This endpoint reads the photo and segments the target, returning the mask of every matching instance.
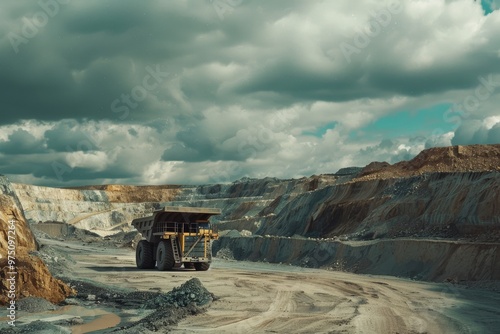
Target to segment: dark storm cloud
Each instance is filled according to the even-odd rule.
[[[176,142],[169,148],[165,150],[162,156],[162,161],[185,161],[190,162],[217,161],[221,160],[226,161],[242,161],[250,157],[252,152],[245,149],[244,145],[231,145],[231,141],[234,141],[237,135],[235,130],[224,135],[211,134],[209,129],[205,128],[201,125],[187,127],[188,128],[177,133],[176,138]],[[243,143],[243,141],[238,141],[238,143]]]
[[[80,130],[78,126],[79,122],[67,120],[57,124],[55,127],[45,132],[45,137],[47,141],[47,148],[59,152],[91,151],[99,149],[95,139],[91,135]]]
[[[36,170],[33,174],[36,177],[41,177],[49,175],[53,175],[53,178],[61,182],[76,181],[88,180],[109,179],[132,178],[138,176],[136,173],[131,172],[125,168],[114,168],[113,170],[97,171],[92,168],[82,168],[78,167],[74,168],[68,168],[67,164],[63,161],[57,161]]]
[[[428,26],[415,31],[412,25],[402,26],[397,24],[409,19],[410,12],[393,14],[387,26],[375,37],[365,36],[367,47],[358,45],[357,27],[333,30],[335,20],[345,20],[344,5],[312,2],[279,2],[243,1],[221,14],[210,2],[188,1],[167,2],[163,1],[140,2],[131,0],[75,1],[63,4],[53,0],[45,0],[46,4],[57,4],[58,11],[49,6],[54,13],[32,38],[17,46],[18,52],[14,52],[9,33],[23,36],[23,29],[36,13],[45,12],[38,2],[11,2],[2,4],[8,20],[2,27],[4,37],[0,45],[0,62],[5,65],[0,68],[0,97],[5,113],[0,122],[8,124],[20,119],[58,120],[64,118],[109,119],[118,122],[141,122],[160,117],[175,117],[187,111],[196,112],[213,103],[223,106],[247,100],[248,104],[265,103],[269,106],[282,107],[304,101],[347,101],[362,98],[390,97],[396,94],[417,96],[428,93],[474,86],[477,75],[498,72],[500,68],[496,51],[500,46],[499,34],[483,36],[489,39],[488,46],[480,50],[471,50],[466,56],[452,59],[438,53],[427,55],[433,60],[424,66],[409,66],[408,60],[423,52],[429,43]],[[162,77],[158,85],[146,79],[153,68],[172,75]],[[378,24],[375,18],[362,12],[358,27],[364,28],[370,22]],[[350,44],[359,51],[346,57],[339,45]],[[188,101],[180,101],[170,86],[175,77],[177,90],[184,93]],[[409,33],[414,42],[406,46],[397,44],[405,39]],[[368,6],[372,11],[385,10],[382,4]],[[148,82],[153,89],[143,86]],[[218,63],[218,68],[208,69]],[[352,10],[361,11],[356,5]]]
[[[0,153],[9,155],[28,154],[40,153],[46,150],[43,145],[42,141],[37,139],[31,134],[27,131],[22,129],[15,131],[9,135],[6,141],[0,141]]]
[[[159,68],[161,73],[177,71],[181,66],[166,64],[170,60],[197,50],[190,46],[194,38],[205,30],[202,17],[197,17],[195,6],[190,12],[181,4],[173,5],[157,2],[117,1],[73,1],[66,5],[61,5],[56,15],[50,18],[45,26],[38,29],[38,33],[24,43],[11,45],[9,37],[13,33],[24,38],[22,32],[27,21],[23,16],[30,18],[35,13],[42,11],[38,3],[34,2],[1,4],[10,15],[9,30],[2,30],[4,37],[0,46],[0,62],[5,65],[0,68],[0,95],[5,113],[0,122],[7,124],[19,119],[57,120],[63,118],[112,119],[118,121],[123,120],[123,114],[112,113],[111,105],[114,100],[131,94],[134,87],[142,86],[146,77]],[[143,121],[155,116],[165,116],[161,106],[157,102],[166,98],[156,92],[161,88],[157,84],[154,91],[146,89],[147,97],[131,102],[139,105],[133,108],[134,114],[126,117],[130,121]],[[148,79],[149,87],[154,86],[154,79]],[[166,78],[160,75],[160,82]]]
[[[162,161],[179,161],[196,162],[203,161],[205,158],[204,153],[203,155],[199,147],[195,148],[187,147],[180,143],[174,143],[170,148],[166,150],[162,156]],[[204,151],[209,154],[213,151],[212,150],[208,151]]]
[[[431,66],[408,66],[405,53],[399,54],[394,51],[394,45],[385,45],[384,41],[376,45],[372,45],[362,50],[360,56],[355,58],[349,63],[335,50],[336,56],[320,65],[313,62],[307,63],[303,59],[307,54],[291,51],[285,56],[265,61],[263,65],[257,68],[247,77],[238,81],[233,90],[240,94],[263,92],[274,93],[287,97],[289,102],[306,101],[347,101],[362,98],[382,98],[396,95],[411,96],[420,96],[431,93],[470,88],[476,86],[478,77],[500,72],[500,64],[497,51],[500,46],[500,37],[491,36],[491,44],[484,49],[472,51],[466,58],[451,59],[435,57]],[[419,52],[418,44],[413,46],[413,52]]]
[[[10,159],[7,161],[4,155],[4,159],[0,159],[0,167],[2,171],[2,174],[6,174],[23,175],[32,174],[40,169],[40,165],[37,165],[32,162],[32,160],[18,159],[14,160]],[[51,176],[53,175],[51,171],[46,169],[44,164],[42,167],[46,173],[39,174],[44,177]]]

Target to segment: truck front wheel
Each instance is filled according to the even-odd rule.
[[[142,269],[150,269],[154,268],[155,264],[153,250],[153,244],[145,240],[140,240],[136,248],[136,262],[137,268]]]
[[[157,267],[157,269],[161,271],[170,270],[173,268],[175,262],[171,245],[170,240],[162,240],[158,245],[156,257]]]

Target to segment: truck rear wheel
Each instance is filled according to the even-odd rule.
[[[187,269],[194,269],[194,264],[189,262],[185,262],[184,264],[184,268]]]
[[[154,268],[155,264],[153,249],[153,244],[145,240],[140,240],[136,248],[136,262],[137,268],[142,269],[150,269]]]
[[[194,266],[195,270],[200,271],[207,271],[209,269],[210,265],[209,263],[201,262],[199,263],[194,263]]]
[[[170,270],[173,268],[174,264],[174,259],[173,252],[171,244],[169,240],[162,240],[158,245],[156,257],[157,266],[158,270],[162,271],[166,270]]]

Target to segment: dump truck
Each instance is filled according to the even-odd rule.
[[[153,212],[152,216],[134,219],[131,224],[142,234],[143,238],[136,246],[136,264],[139,269],[152,269],[156,266],[159,271],[170,270],[183,266],[187,269],[194,269],[200,271],[205,271],[209,269],[211,261],[211,241],[219,237],[209,221],[210,216],[221,214],[220,209],[212,208],[167,206]]]

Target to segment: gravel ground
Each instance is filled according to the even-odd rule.
[[[42,298],[36,297],[28,297],[17,301],[16,305],[19,311],[22,311],[30,313],[35,313],[42,312],[50,310],[56,310],[57,306],[46,300]]]
[[[216,297],[206,289],[198,278],[193,278],[167,293],[144,291],[133,291],[114,288],[97,283],[86,281],[68,279],[64,280],[79,292],[75,299],[69,299],[67,305],[77,304],[88,307],[99,304],[99,308],[126,310],[140,309],[144,310],[149,309],[155,310],[151,312],[145,312],[146,316],[140,320],[129,323],[124,322],[120,328],[104,330],[100,332],[116,332],[125,334],[136,333],[145,333],[161,331],[166,331],[168,326],[174,325],[187,316],[203,313]],[[50,334],[63,333],[71,333],[67,326],[74,324],[65,320],[61,322],[51,323],[35,321],[30,324],[7,328],[3,327],[0,331],[3,334],[32,333]],[[41,298],[29,297],[19,301],[19,310],[33,313],[54,310],[56,306]],[[80,324],[84,320],[80,318]]]
[[[166,294],[159,294],[156,298],[152,299],[143,306],[146,308],[152,308],[156,309],[153,313],[133,324],[117,331],[117,332],[125,334],[154,332],[162,330],[166,330],[166,327],[177,324],[180,320],[188,316],[203,313],[210,304],[216,297],[206,289],[198,278],[193,278]]]
[[[205,312],[205,309],[198,307],[193,304],[185,307],[176,307],[167,304],[161,306],[154,312],[129,327],[123,327],[113,332],[115,333],[126,334],[139,333],[160,332],[164,333],[168,331],[168,327],[174,325],[187,316],[199,314]]]
[[[62,277],[58,277],[77,290],[76,298],[80,300],[103,304],[124,309],[146,308],[145,304],[149,301],[159,298],[164,294],[159,292],[145,291],[131,291],[126,289],[122,289],[114,287],[113,288],[104,285],[89,281],[78,280]]]
[[[3,329],[2,327],[1,332],[3,334],[33,333],[40,334],[70,334],[71,332],[69,329],[58,326],[42,321],[38,320],[26,325],[7,328]]]

